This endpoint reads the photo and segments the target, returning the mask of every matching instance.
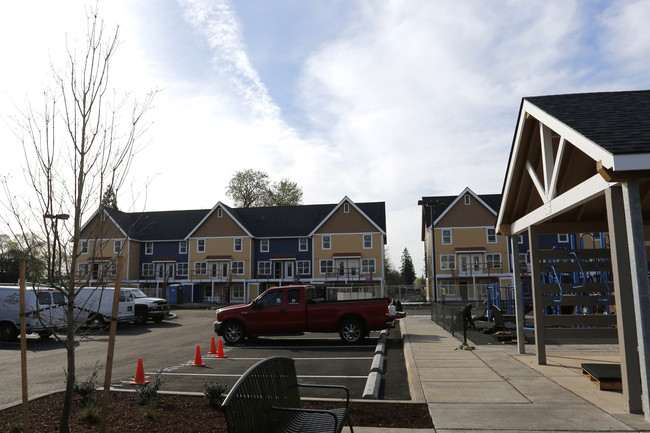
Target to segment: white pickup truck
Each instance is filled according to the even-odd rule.
[[[148,297],[141,289],[131,288],[122,288],[122,292],[127,296],[127,300],[132,300],[135,304],[135,324],[144,324],[149,318],[155,322],[160,322],[170,314],[170,308],[168,302],[164,298]]]

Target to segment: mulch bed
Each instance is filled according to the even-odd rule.
[[[107,424],[107,432],[156,432],[160,431],[195,432],[227,432],[222,411],[210,407],[207,399],[203,397],[159,394],[157,405],[150,418],[138,404],[137,397],[134,393],[114,392]],[[350,402],[350,415],[354,426],[416,428],[434,428],[426,403],[416,403]],[[58,431],[58,426],[64,393],[56,393],[30,402],[30,430],[41,433]],[[72,415],[70,419],[70,431],[75,432],[99,432],[99,421],[92,422],[81,417],[83,405],[79,397],[75,395]],[[22,432],[22,405],[0,411],[0,431]],[[304,401],[303,408],[327,408],[340,407],[340,403]],[[101,402],[101,393],[96,398]]]

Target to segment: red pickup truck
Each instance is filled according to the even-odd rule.
[[[332,301],[327,300],[325,287],[296,285],[281,287],[272,287],[259,296],[249,304],[224,307],[216,311],[215,332],[224,338],[227,345],[242,343],[246,336],[301,334],[305,332],[339,332],[340,338],[347,343],[356,343],[365,338],[371,330],[384,329],[399,316],[390,314],[389,299],[371,299]]]

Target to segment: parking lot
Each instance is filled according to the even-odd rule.
[[[292,337],[264,337],[248,340],[246,344],[232,347],[223,345],[225,358],[220,358],[207,354],[210,344],[200,345],[202,360],[205,366],[194,366],[194,358],[177,365],[163,367],[161,371],[164,381],[161,390],[179,392],[202,392],[204,383],[222,383],[230,388],[247,369],[260,360],[274,356],[284,356],[294,359],[300,383],[339,384],[347,386],[351,394],[351,398],[361,398],[375,353],[379,332],[374,332],[360,345],[351,345],[343,344],[336,334],[310,334]],[[387,340],[386,349],[386,365],[387,373],[383,376],[380,399],[406,400],[410,398],[408,390],[399,329],[392,329]],[[302,389],[302,395],[308,397],[341,397],[340,392]],[[113,384],[114,387],[129,388],[134,376],[128,376]],[[156,369],[146,368],[145,374],[149,381],[156,372]],[[215,336],[217,342],[219,337]]]
[[[128,325],[118,327],[111,384],[115,388],[131,389],[139,357],[143,358],[144,369],[149,381],[157,370],[162,368],[164,381],[161,391],[203,393],[203,382],[220,382],[230,387],[254,362],[272,356],[286,356],[295,359],[299,380],[306,383],[343,384],[349,387],[352,398],[361,398],[371,366],[379,333],[374,331],[362,344],[351,346],[342,343],[337,334],[310,334],[288,337],[267,337],[248,340],[245,345],[233,347],[224,345],[226,359],[216,359],[208,353],[212,336],[218,340],[212,329],[214,311],[203,309],[199,310],[176,310],[176,319],[142,326]],[[30,396],[62,389],[65,382],[66,354],[62,346],[52,339],[42,340],[28,336],[28,372]],[[385,370],[379,395],[379,399],[410,400],[399,328],[392,328],[387,340]],[[20,403],[20,343],[0,343],[0,363],[6,371],[0,377],[0,387],[4,390],[0,399],[0,406]],[[96,361],[105,366],[108,331],[98,331],[85,336],[77,348],[77,377],[82,381],[89,375]],[[196,345],[199,345],[206,367],[193,367]],[[98,377],[97,386],[103,385],[103,368]]]

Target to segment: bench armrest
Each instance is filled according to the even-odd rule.
[[[298,383],[299,388],[300,387],[320,388],[337,389],[341,389],[345,391],[346,393],[346,409],[348,409],[349,403],[349,391],[347,387],[341,385],[337,385],[315,384],[304,384]]]
[[[339,424],[338,416],[333,412],[329,410],[323,409],[314,409],[292,408],[287,408],[272,406],[273,410],[293,412],[306,413],[312,413],[329,414],[334,418],[335,426],[338,426]]]

